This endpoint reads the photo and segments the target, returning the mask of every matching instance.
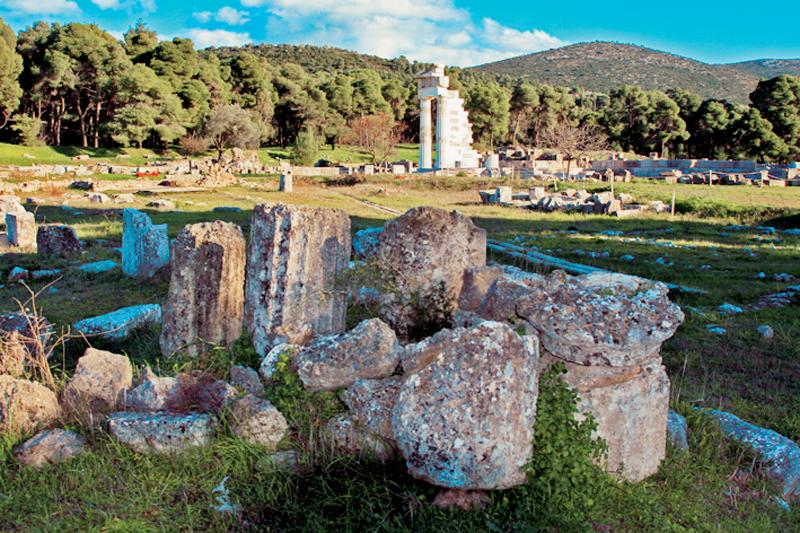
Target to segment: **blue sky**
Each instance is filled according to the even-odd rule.
[[[569,3],[514,0],[347,0],[119,0],[0,0],[0,15],[17,31],[37,20],[94,22],[118,36],[140,18],[164,38],[179,36],[191,37],[198,47],[232,45],[254,42],[331,45],[387,57],[405,56],[418,60],[468,66],[581,41],[608,40],[639,44],[710,62],[729,62],[760,58],[800,58],[800,34],[796,28],[800,17],[800,1],[772,0],[756,6],[733,1],[705,0],[673,0],[665,2],[575,0]]]

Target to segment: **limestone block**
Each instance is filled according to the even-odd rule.
[[[127,276],[136,277],[152,277],[156,272],[169,263],[169,240],[167,234],[167,224],[153,225],[149,215],[134,209],[126,208],[123,212],[122,265],[122,270]]]
[[[245,301],[245,322],[258,353],[263,356],[276,344],[284,343],[305,344],[312,336],[338,334],[345,329],[346,299],[345,291],[337,286],[337,281],[348,267],[351,249],[350,220],[343,210],[295,206],[262,204],[255,207],[252,221],[247,263]]]
[[[163,327],[160,338],[161,353],[168,356],[180,351],[194,357],[205,351],[211,343],[229,346],[241,336],[244,306],[245,240],[240,228],[234,224],[217,221],[186,226],[172,244],[171,275],[169,291],[163,314]]]
[[[29,249],[35,249],[37,245],[37,231],[34,213],[24,212],[18,212],[16,213],[7,213],[5,218],[9,245]]]
[[[13,449],[17,461],[26,466],[41,467],[50,464],[58,464],[77,456],[84,452],[86,445],[85,439],[72,431],[61,429],[52,429],[39,432],[30,439]]]
[[[6,431],[28,433],[53,423],[61,416],[61,409],[55,393],[45,386],[35,382],[0,374],[0,432]]]
[[[449,342],[440,339],[438,352],[427,365],[407,377],[401,387],[392,412],[393,434],[411,475],[442,487],[462,489],[503,489],[524,483],[526,479],[524,468],[532,452],[532,428],[535,421],[539,367],[538,343],[535,337],[521,337],[504,323],[484,322],[475,328],[449,330]]]
[[[241,398],[238,398],[230,402],[230,422],[233,433],[237,436],[252,444],[260,445],[268,450],[273,451],[285,436],[289,426],[282,414],[267,400],[249,394]]]
[[[62,399],[65,409],[77,415],[96,414],[108,412],[117,408],[123,400],[125,392],[132,386],[132,367],[128,357],[88,347],[84,354],[79,360],[73,377],[67,384],[63,392]]]
[[[50,255],[64,257],[68,257],[80,254],[82,247],[73,227],[62,225],[43,225],[38,227],[36,238],[38,253],[42,255]]]
[[[119,309],[106,314],[78,321],[73,326],[74,331],[88,335],[97,335],[107,339],[116,340],[124,339],[135,330],[161,321],[161,306],[157,304],[142,304]]]
[[[455,309],[462,285],[464,272],[467,268],[484,266],[486,261],[486,231],[475,226],[469,218],[455,211],[451,212],[429,207],[418,207],[408,211],[403,215],[386,223],[384,231],[379,238],[378,252],[376,258],[382,270],[388,273],[395,290],[385,291],[382,297],[381,318],[393,327],[401,338],[405,338],[414,326],[415,313],[420,309],[427,309],[431,314]]]
[[[209,445],[215,433],[216,419],[208,414],[193,413],[184,415],[157,414],[130,412],[120,412],[111,414],[108,418],[108,425],[109,433],[117,440],[129,446],[140,453],[156,453],[172,455],[180,453],[191,447],[201,447]]]

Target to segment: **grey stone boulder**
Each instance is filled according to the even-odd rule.
[[[448,332],[450,342],[437,341],[438,352],[429,363],[405,378],[392,411],[393,434],[411,475],[438,486],[465,490],[502,489],[525,483],[526,477],[524,467],[530,459],[538,393],[539,359],[537,338],[521,337],[508,325],[495,322],[485,322],[477,327],[452,330]]]
[[[329,420],[323,428],[323,434],[334,452],[346,456],[357,456],[364,459],[385,462],[393,458],[396,453],[392,443],[363,426],[353,417],[347,414],[340,414]]]
[[[17,379],[7,375],[0,374],[0,432],[6,431],[13,432],[30,433],[40,428],[53,424],[61,417],[62,411],[57,397],[53,391],[39,383],[22,379]]]
[[[127,392],[125,396],[125,407],[130,410],[137,411],[157,411],[166,410],[171,402],[179,393],[180,385],[177,379],[171,376],[163,377],[159,377],[148,367],[146,367],[139,384]]]
[[[114,439],[141,453],[153,453],[173,455],[181,453],[190,448],[208,446],[215,435],[216,420],[212,415],[201,413],[178,414],[128,412],[118,412],[110,415],[107,420],[108,430]]]
[[[8,243],[12,246],[29,249],[35,249],[37,245],[37,229],[34,213],[24,212],[6,213],[5,220],[7,232]]]
[[[81,320],[74,324],[73,328],[76,332],[91,336],[95,335],[112,340],[120,340],[126,338],[135,330],[161,321],[161,306],[157,304],[143,304],[118,309],[106,314]]]
[[[96,418],[96,415],[112,411],[122,404],[126,392],[131,388],[133,375],[130,360],[125,356],[91,348],[86,349],[83,356],[79,359],[74,375],[65,387],[62,396],[62,401],[66,410],[73,414],[80,416],[89,415]],[[98,418],[93,419],[99,423]]]
[[[35,467],[40,467],[50,464],[59,464],[77,456],[84,452],[86,447],[86,442],[84,438],[72,431],[61,429],[52,429],[39,432],[30,439],[15,448],[13,453],[18,462],[26,466]]]
[[[370,319],[362,322],[354,329],[341,335],[321,337],[295,354],[294,364],[299,376],[307,390],[315,391],[336,389],[349,386],[358,379],[371,379],[387,377],[393,373],[399,362],[400,347],[394,332],[390,327],[379,319]]]
[[[64,225],[47,224],[39,226],[36,235],[37,250],[40,255],[64,257],[69,257],[77,255],[81,253],[82,247],[74,228]]]
[[[288,429],[288,425],[282,414],[266,399],[259,398],[251,394],[247,394],[243,397],[232,400],[228,405],[230,416],[231,429],[235,435],[252,444],[260,445],[269,450],[275,450],[277,446],[284,437]]]
[[[233,386],[242,391],[253,395],[257,397],[263,397],[265,392],[264,387],[258,372],[252,368],[239,365],[233,365],[230,370],[229,383]]]
[[[354,235],[352,243],[355,259],[366,260],[375,256],[378,250],[380,234],[384,231],[382,227],[372,227],[359,230]]]
[[[394,436],[392,431],[391,416],[393,407],[403,381],[402,376],[397,376],[379,380],[363,379],[358,380],[341,394],[341,399],[349,408],[351,416],[360,424],[373,433],[381,437],[387,442],[394,443]]]
[[[688,441],[688,427],[686,419],[682,415],[672,410],[668,410],[667,429],[667,438],[670,443],[677,448],[685,450],[689,448]]]

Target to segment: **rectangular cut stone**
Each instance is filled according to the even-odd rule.
[[[122,267],[123,272],[128,276],[135,277],[152,277],[155,273],[169,262],[169,242],[166,224],[154,225],[148,215],[135,209],[125,208],[123,212]]]
[[[162,354],[168,356],[180,351],[191,356],[197,356],[211,343],[229,346],[241,336],[244,302],[245,242],[241,229],[235,224],[219,221],[185,226],[172,245],[171,276],[168,298],[164,310],[163,328],[160,339]]]
[[[29,212],[19,212],[15,213],[7,213],[5,218],[7,231],[9,245],[24,248],[36,249],[36,238],[37,232],[34,214]]]
[[[263,356],[276,344],[284,342],[303,344],[313,336],[343,333],[345,326],[346,302],[344,291],[336,287],[337,278],[348,268],[351,248],[350,219],[343,210],[295,206],[262,204],[255,207],[252,221],[246,273],[245,308],[245,323],[258,353]]]

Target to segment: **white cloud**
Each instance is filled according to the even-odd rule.
[[[194,28],[187,31],[188,36],[192,39],[197,48],[232,46],[241,46],[252,41],[248,33],[231,32],[226,30],[218,29],[209,30],[209,29]]]
[[[209,11],[200,11],[202,12],[197,12],[193,13],[193,17],[197,20],[202,23],[206,23],[210,21],[213,15],[213,13]]]
[[[0,0],[0,6],[10,9],[16,13],[44,15],[74,14],[81,11],[78,5],[74,0]]]
[[[346,3],[339,0],[241,0],[243,5],[253,7],[263,6],[270,15],[268,22],[268,34],[280,35],[282,41],[335,46],[390,58],[402,55],[416,60],[462,66],[470,66],[560,46],[566,43],[541,30],[521,30],[505,26],[490,18],[485,18],[478,23],[474,22],[469,12],[456,7],[452,0],[352,0]]]
[[[126,9],[131,12],[136,11],[140,11],[146,13],[151,13],[156,11],[156,4],[155,0],[91,0],[93,4],[103,10],[117,10]]]
[[[247,11],[241,11],[229,6],[226,6],[219,9],[215,15],[215,19],[220,22],[223,22],[230,25],[240,25],[244,24],[250,20]]]
[[[121,5],[119,0],[92,0],[92,3],[102,9],[120,9]]]

